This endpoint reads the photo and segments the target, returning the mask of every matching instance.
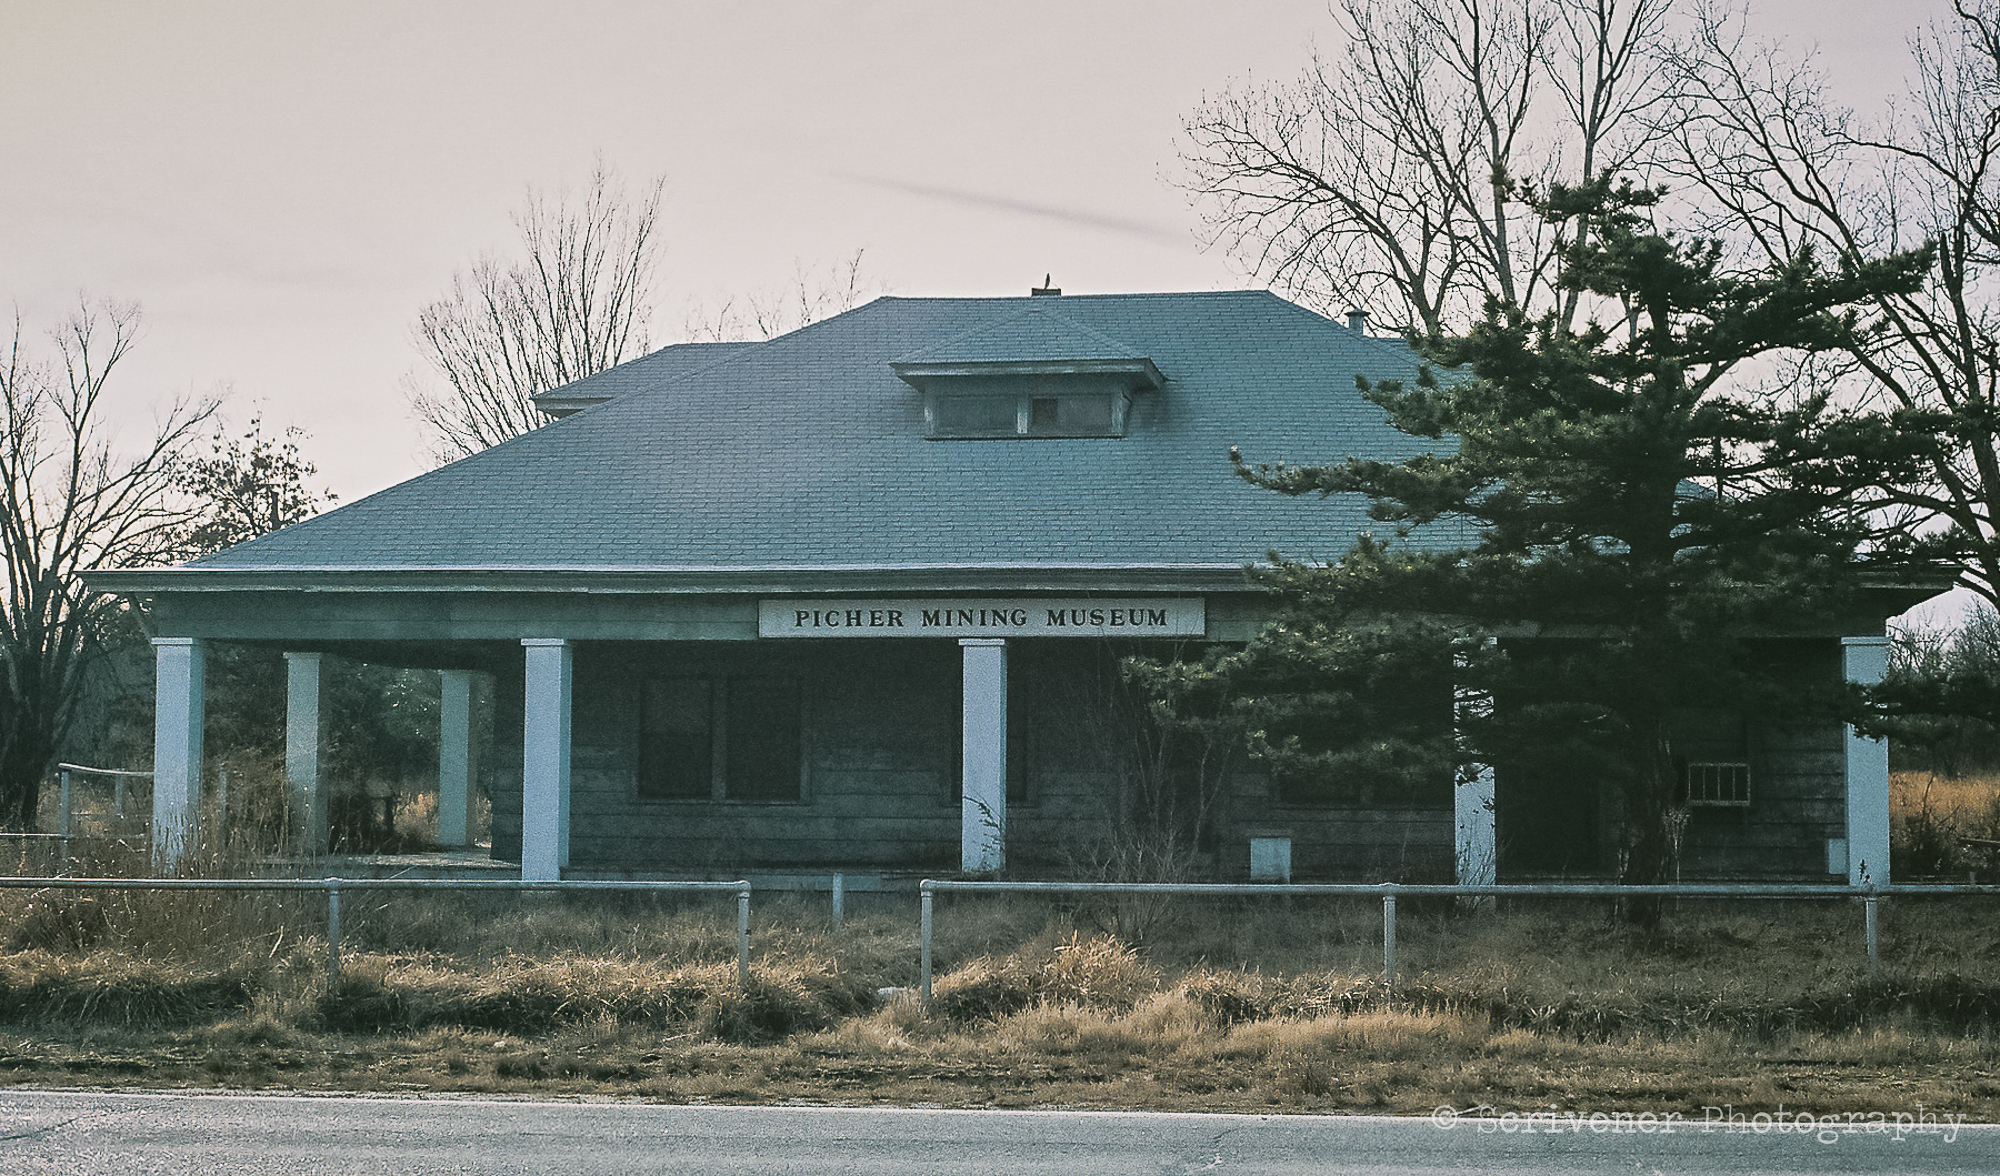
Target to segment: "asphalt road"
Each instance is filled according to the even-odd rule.
[[[1959,1126],[1943,1120],[1842,1124],[1573,1121],[1524,1122],[1476,1115],[1417,1118],[776,1107],[694,1107],[623,1103],[213,1094],[143,1094],[0,1090],[0,1172],[8,1176],[199,1174],[206,1176],[332,1176],[562,1173],[566,1176],[678,1173],[826,1176],[851,1173],[974,1176],[1068,1173],[1108,1176],[1192,1173],[1715,1173],[1982,1173],[2000,1172],[2000,1126]]]

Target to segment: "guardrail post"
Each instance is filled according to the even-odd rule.
[[[127,778],[123,773],[114,777],[114,813],[117,818],[122,820],[126,814],[127,788]]]
[[[920,883],[920,1008],[928,1014],[932,999],[933,944],[933,892],[929,879]]]
[[[341,940],[340,889],[338,883],[330,879],[327,883],[328,917],[328,984],[330,993],[339,983],[341,966],[340,950]]]
[[[738,972],[739,986],[747,989],[750,983],[749,949],[750,941],[750,908],[751,890],[747,885],[738,891],[737,900],[738,928]]]
[[[1383,896],[1383,912],[1384,974],[1386,988],[1391,995],[1394,991],[1397,977],[1396,946],[1396,896],[1391,893]]]
[[[844,901],[845,897],[844,874],[837,873],[832,876],[831,887],[831,904],[832,926],[835,931],[844,930]]]
[[[59,775],[59,827],[61,860],[66,863],[70,860],[73,811],[72,774],[71,769],[63,768]]]
[[[1879,898],[1872,894],[1864,898],[1866,947],[1869,963],[1869,975],[1872,980],[1878,975],[1880,968],[1879,933]]]

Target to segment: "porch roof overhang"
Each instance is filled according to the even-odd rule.
[[[1208,640],[1249,641],[1269,618],[1273,602],[1241,564],[971,563],[935,564],[881,563],[841,565],[434,567],[388,566],[106,569],[85,574],[89,588],[147,602],[150,622],[157,634],[274,644],[297,649],[394,644],[513,643],[524,637],[569,637],[580,640],[756,640],[758,600],[786,596],[910,597],[979,594],[1093,596],[1198,595],[1208,599]],[[1765,637],[1879,636],[1887,619],[1950,589],[1950,579],[1871,583],[1851,615],[1835,624]],[[1541,636],[1591,636],[1537,632]]]
[[[394,656],[368,656],[356,651],[425,648],[430,661],[447,664],[440,649],[554,636],[589,641],[756,641],[759,601],[779,597],[1063,596],[1068,597],[1201,596],[1210,602],[1209,640],[1247,641],[1262,623],[1262,597],[1239,564],[888,564],[853,565],[686,567],[290,567],[243,569],[200,567],[101,570],[86,575],[89,588],[146,602],[149,625],[158,634],[326,650],[405,665]]]
[[[889,366],[900,379],[924,391],[946,390],[958,382],[967,380],[1044,379],[1106,379],[1132,391],[1161,389],[1168,379],[1148,357],[1106,359],[1007,361],[892,362]]]
[[[383,566],[302,566],[249,568],[180,567],[94,570],[84,578],[90,589],[130,598],[245,592],[362,593],[482,593],[696,595],[760,595],[995,591],[1123,594],[1247,590],[1246,565],[1235,563],[1140,564],[1043,562],[1031,564],[997,563],[902,563],[633,566],[616,565],[441,567]]]
[[[1892,582],[1887,581],[1866,583],[1862,587],[1863,596],[1885,620],[1894,617],[1951,591],[1957,586],[1955,578],[1941,572],[1937,577],[1919,580]]]

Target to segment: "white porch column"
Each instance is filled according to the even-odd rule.
[[[472,740],[472,672],[463,670],[443,670],[441,674],[439,769],[436,840],[440,846],[459,847],[471,845],[470,801],[473,781],[477,771],[476,754]]]
[[[1474,762],[1459,769],[1453,784],[1455,832],[1454,843],[1455,878],[1459,885],[1494,885],[1497,877],[1496,797],[1494,769],[1490,763]],[[1464,729],[1468,723],[1491,716],[1493,702],[1489,695],[1462,686],[1454,690],[1454,737],[1462,748],[1465,744]],[[1466,652],[1460,652],[1454,661],[1462,668],[1470,660]]]
[[[569,860],[572,663],[572,645],[564,638],[532,638],[521,641],[526,650],[523,764],[522,880],[527,881],[557,881]]]
[[[322,653],[286,651],[287,674],[285,766],[291,832],[299,853],[310,856],[324,855],[329,849],[329,816],[322,771],[326,721],[321,703],[324,674]]]
[[[1006,642],[1001,639],[966,639],[959,640],[962,650],[962,870],[981,874],[1003,870],[1005,862],[1007,735]]]
[[[1846,815],[1848,878],[1850,885],[1886,885],[1890,882],[1889,759],[1887,741],[1865,738],[1849,726],[1845,734]],[[1886,676],[1889,642],[1885,636],[1842,637],[1844,672],[1847,682],[1868,685],[1879,683]]]
[[[205,645],[194,638],[155,638],[156,672],[156,715],[152,836],[152,854],[155,869],[164,874],[176,874],[198,833],[200,787],[203,747]]]
[[[1461,885],[1495,885],[1497,877],[1497,851],[1494,770],[1489,764],[1475,764],[1462,769],[1454,786],[1456,881]]]

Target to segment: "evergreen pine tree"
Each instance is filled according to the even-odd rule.
[[[1672,878],[1683,790],[1675,755],[1676,717],[1724,708],[1774,715],[1836,705],[1839,690],[1808,698],[1761,637],[1841,633],[1865,578],[1888,572],[1896,554],[1869,508],[1876,488],[1911,474],[1912,422],[1840,405],[1812,387],[1761,388],[1785,356],[1811,355],[1866,327],[1855,308],[1870,293],[1911,287],[1930,263],[1924,250],[1827,273],[1807,251],[1763,273],[1730,273],[1715,242],[1678,241],[1649,224],[1656,193],[1606,179],[1578,188],[1554,187],[1530,201],[1549,222],[1584,226],[1564,255],[1562,281],[1599,314],[1575,326],[1494,300],[1467,336],[1424,341],[1428,366],[1414,383],[1362,386],[1401,431],[1441,441],[1434,453],[1395,464],[1357,458],[1322,467],[1270,466],[1234,454],[1241,477],[1284,494],[1362,493],[1393,538],[1366,537],[1334,565],[1281,563],[1269,578],[1286,603],[1281,621],[1218,671],[1234,678],[1255,747],[1284,787],[1366,802],[1370,792],[1447,796],[1452,770],[1483,762],[1528,773],[1554,764],[1592,779],[1618,830],[1621,878],[1635,884]],[[1449,702],[1453,688],[1494,702],[1455,732]]]

